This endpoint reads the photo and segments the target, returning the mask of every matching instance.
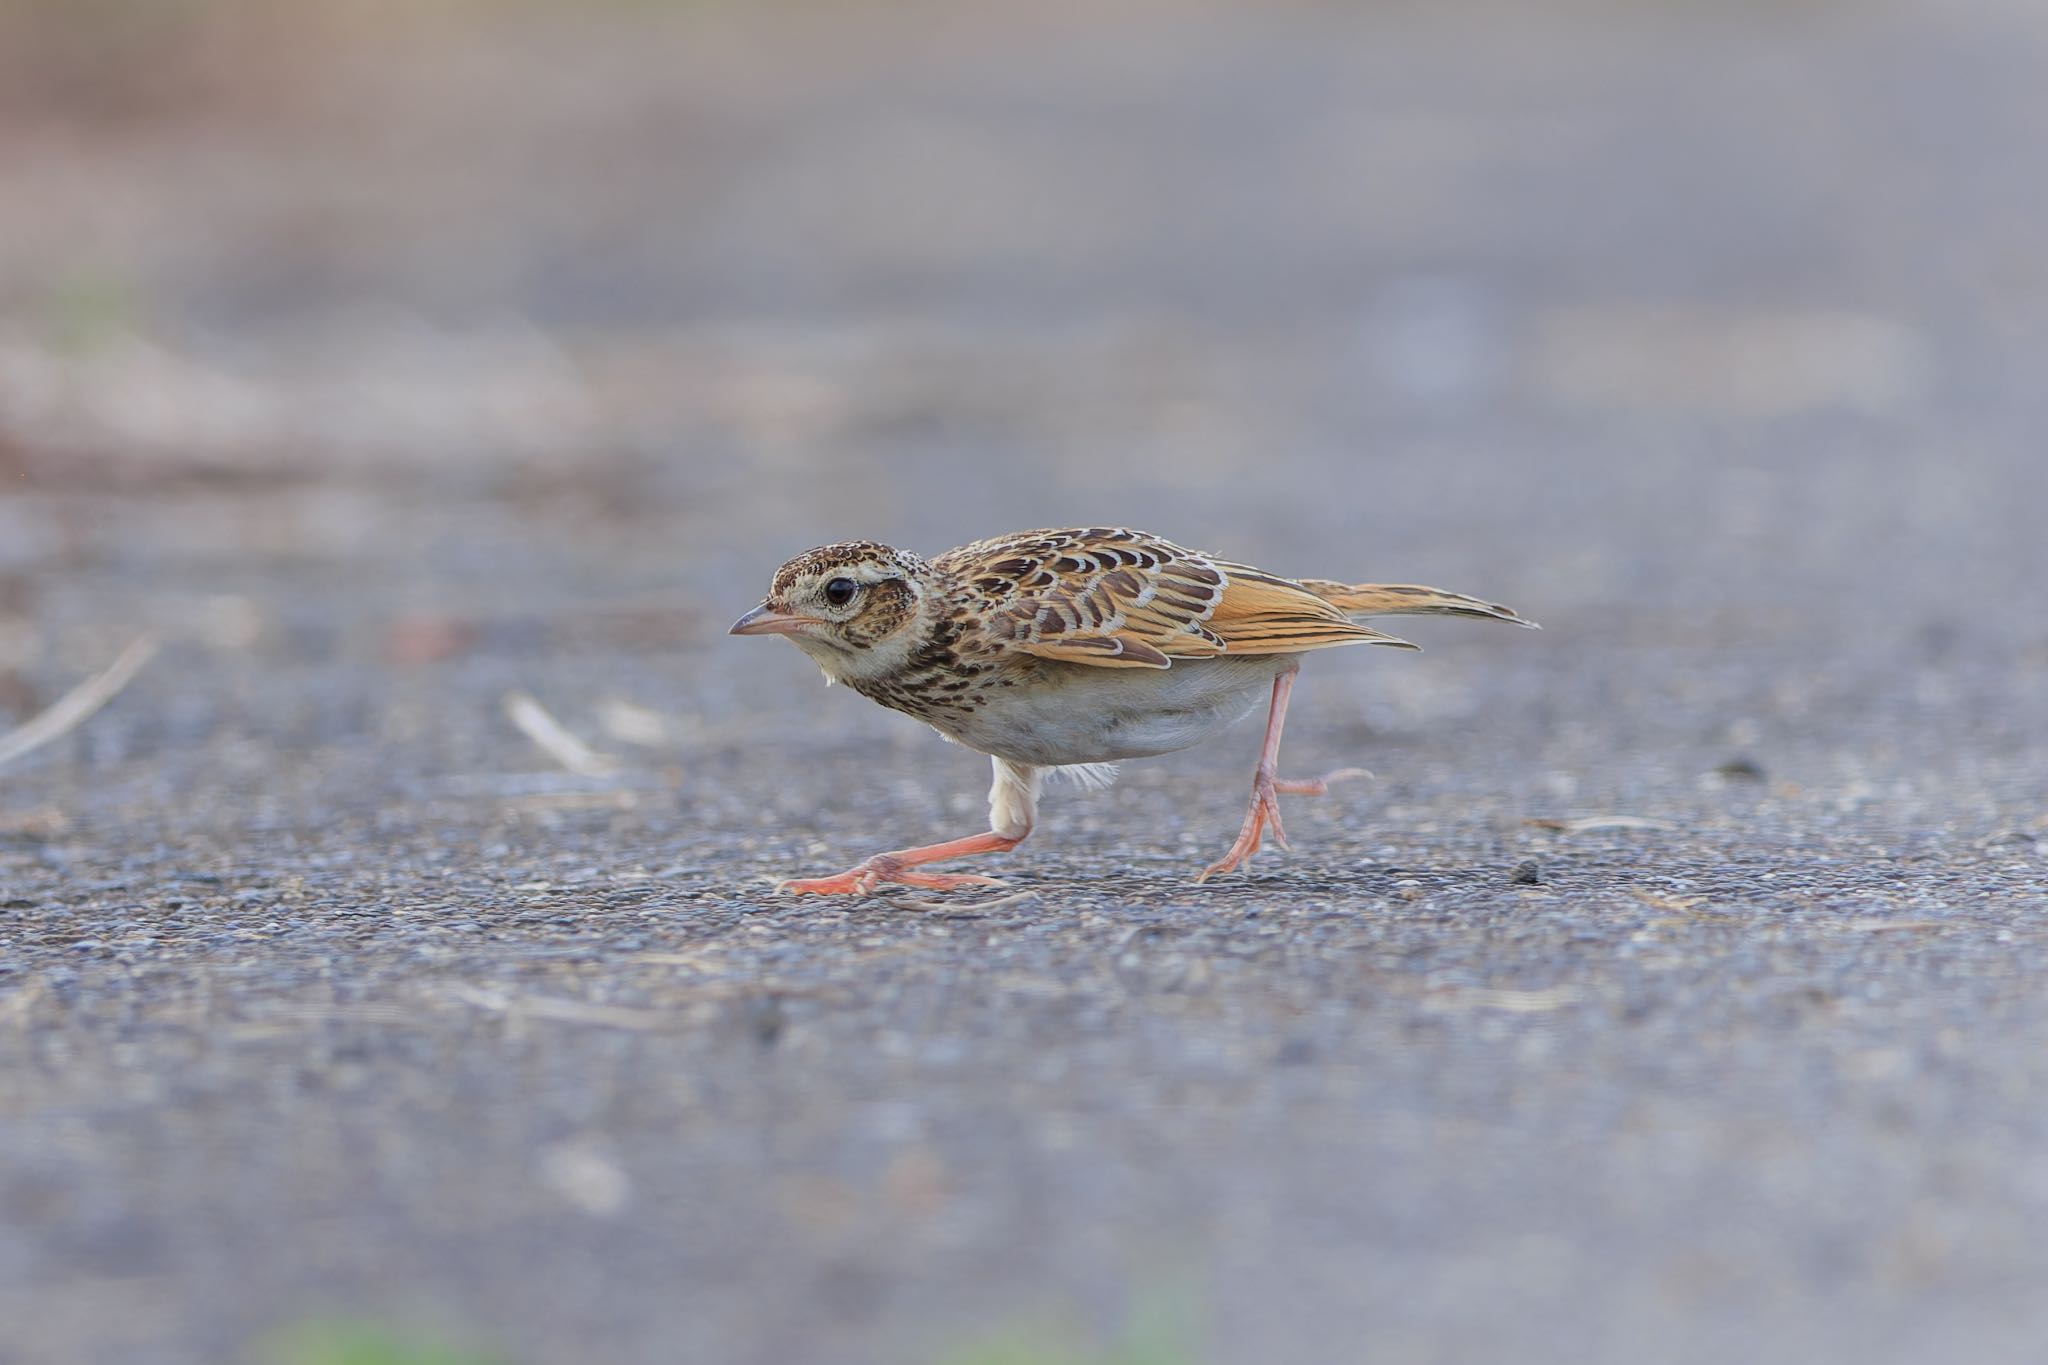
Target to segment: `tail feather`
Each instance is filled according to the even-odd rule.
[[[1464,595],[1418,585],[1367,584],[1349,585],[1330,580],[1302,579],[1300,584],[1348,615],[1364,617],[1435,614],[1498,620],[1529,628],[1539,628],[1537,624],[1505,606]]]

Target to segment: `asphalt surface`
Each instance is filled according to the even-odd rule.
[[[0,771],[0,1361],[299,1364],[269,1333],[328,1318],[471,1344],[516,1362],[946,1365],[1050,1319],[1097,1343],[1162,1297],[1193,1361],[1242,1362],[2038,1361],[2048,1337],[2048,635],[2041,152],[2048,28],[2028,6],[1814,5],[1643,11],[1151,6],[967,19],[620,15],[349,67],[279,114],[9,135],[7,260],[23,271],[114,261],[152,342],[77,361],[11,337],[0,371],[0,707],[20,723],[149,631],[161,650],[130,687],[71,735]],[[1359,651],[1312,658],[1289,722],[1291,768],[1371,767],[1376,779],[1285,803],[1295,847],[1219,884],[1189,884],[1238,826],[1256,727],[1049,800],[1040,834],[986,867],[1034,897],[981,909],[776,899],[767,880],[982,827],[985,761],[836,688],[784,644],[722,635],[791,552],[853,534],[933,551],[1006,528],[1133,523],[1285,573],[1430,582],[1512,603],[1545,631],[1420,622],[1421,656]],[[522,692],[609,762],[571,772],[507,719]]]

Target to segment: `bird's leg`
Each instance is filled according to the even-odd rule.
[[[995,758],[995,781],[990,793],[991,831],[936,844],[878,854],[844,873],[832,877],[784,880],[776,889],[797,894],[868,894],[883,882],[939,891],[977,886],[1003,886],[999,880],[978,875],[919,872],[918,866],[983,853],[1006,852],[1020,844],[1032,829],[1043,770]]]
[[[992,831],[949,841],[874,855],[850,870],[830,877],[784,880],[775,889],[796,894],[869,894],[882,882],[935,890],[947,890],[975,886],[1002,886],[1000,880],[976,875],[920,872],[914,869],[926,864],[983,853],[1006,852],[1021,842],[1021,837],[1011,838]]]
[[[1252,788],[1252,796],[1240,833],[1225,857],[1204,870],[1195,881],[1237,869],[1260,849],[1264,831],[1269,825],[1274,839],[1282,848],[1289,847],[1277,803],[1277,793],[1324,795],[1332,782],[1365,774],[1361,769],[1344,769],[1315,780],[1289,780],[1276,777],[1277,757],[1288,701],[1300,666],[1295,663],[1274,679],[1267,729]]]

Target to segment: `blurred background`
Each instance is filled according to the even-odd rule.
[[[1107,1014],[1042,1019],[1014,971],[986,991],[1025,1031],[882,995],[879,1017],[744,995],[767,961],[832,974],[902,929],[835,907],[815,962],[758,936],[747,877],[835,869],[877,845],[978,828],[981,761],[818,684],[789,650],[722,637],[791,553],[866,536],[926,552],[1031,525],[1128,523],[1288,574],[1437,583],[1518,606],[1545,635],[1417,626],[1428,656],[1312,669],[1290,738],[1383,775],[1356,803],[1302,808],[1294,867],[1351,868],[1358,896],[1480,895],[1457,869],[1581,855],[1586,898],[1653,855],[1624,840],[1589,854],[1520,821],[1625,814],[1721,841],[1663,854],[1751,910],[2010,907],[2040,892],[2048,330],[2048,10],[2028,0],[1262,0],[862,0],[0,0],[0,731],[29,720],[145,634],[159,651],[108,710],[0,775],[0,1155],[0,1313],[30,1360],[223,1361],[312,1310],[424,1320],[522,1360],[924,1361],[1050,1303],[1104,1337],[1150,1283],[1194,1276],[1202,1357],[1223,1360],[1703,1360],[1771,1338],[1793,1359],[1897,1359],[1945,1331],[2017,1360],[2048,1326],[1999,1295],[2045,1255],[1994,1171],[2026,1157],[2043,1063],[2020,1058],[1944,1090],[1901,1037],[1781,1036],[1704,984],[1629,987],[1578,1036],[1537,1006],[1439,1050],[1395,1015],[1316,1014],[1290,957],[1175,1044],[1152,1037],[1029,1100],[932,1079],[924,1031],[994,1028],[975,1074],[997,1079],[1180,1006],[1120,979]],[[1117,798],[1069,798],[1021,872],[1172,875],[1234,829],[1250,739],[1135,768]],[[583,1009],[656,1010],[683,967],[602,968],[699,934],[735,936],[733,989],[680,1041],[626,1013],[505,1037],[488,1001],[525,973]],[[1622,1075],[1723,1025],[1757,1046],[1671,1081],[1676,1114],[1632,1128]],[[1894,1083],[1848,1150],[1781,1062]],[[1457,989],[1551,989],[1563,931],[1509,968],[1476,936]],[[1902,994],[1947,1019],[1946,966],[1835,947],[1813,972],[1905,972]],[[629,868],[643,898],[498,918],[522,886],[615,886]],[[1922,1162],[1967,1114],[2013,1141],[1937,1178]],[[1302,1037],[1332,1112],[1248,1061]],[[1456,1079],[1521,1058],[1583,1107]],[[782,1034],[811,1049],[762,1080],[753,1040]],[[1820,990],[1768,956],[1721,980]],[[1784,1182],[1744,1203],[1719,1183],[1774,1160]],[[1949,1022],[2013,1038],[2017,996]],[[1033,970],[1086,973],[1105,925]],[[587,747],[537,740],[525,692]],[[1322,1201],[1367,1166],[1350,1222]],[[1937,1194],[1900,1248],[1862,1256]],[[862,1254],[906,1219],[925,1239]],[[1289,915],[1317,891],[1267,888]]]
[[[206,632],[266,667],[380,647],[403,656],[531,644],[604,596],[667,617],[668,630],[618,632],[652,649],[699,645],[797,548],[858,534],[930,551],[1024,525],[1125,521],[1288,572],[1447,580],[1576,626],[1689,635],[1721,612],[1822,647],[1953,631],[1960,601],[2004,601],[2037,570],[2044,277],[2035,136],[2045,26],[2028,4],[1199,4],[458,3],[7,0],[0,16],[0,602],[0,705],[22,715],[48,692],[49,661],[97,658],[82,604],[119,598],[122,621]]]

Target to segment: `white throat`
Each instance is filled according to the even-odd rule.
[[[886,677],[905,670],[915,653],[922,636],[922,603],[918,612],[908,624],[884,640],[860,649],[848,650],[814,637],[798,634],[789,635],[789,639],[817,663],[830,683],[853,683]]]

